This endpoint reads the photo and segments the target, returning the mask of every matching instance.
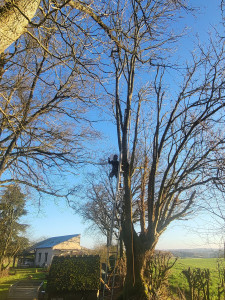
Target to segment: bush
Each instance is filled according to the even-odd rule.
[[[221,261],[218,261],[217,270],[219,275],[216,281],[217,290],[213,289],[213,283],[211,277],[211,272],[209,269],[201,268],[189,268],[182,271],[182,272],[187,280],[189,289],[188,288],[187,294],[187,298],[191,300],[211,300],[215,299],[219,300],[221,299],[225,299],[225,273],[224,264],[221,263]]]
[[[144,276],[147,287],[152,299],[159,299],[160,296],[163,299],[165,299],[164,294],[165,289],[163,288],[167,286],[167,281],[169,272],[174,265],[176,263],[177,259],[173,257],[171,253],[167,252],[156,251],[154,254],[148,253],[146,257],[146,262],[144,272]],[[111,273],[108,279],[107,284],[110,288],[111,286],[114,271],[116,275],[115,278],[115,287],[122,287],[125,279],[126,273],[126,258],[119,258],[116,262],[111,259],[110,264],[109,270]],[[115,266],[115,271],[114,269]]]
[[[204,269],[196,268],[192,270],[191,269],[191,268],[186,269],[188,270],[183,270],[183,274],[184,274],[188,282],[189,286],[189,296],[191,300],[198,299],[210,300],[210,290],[209,292],[210,284],[210,273],[209,269]]]
[[[146,258],[146,264],[145,268],[144,273],[145,280],[148,287],[149,292],[151,296],[151,299],[159,299],[160,296],[163,296],[164,290],[162,288],[166,286],[169,273],[169,272],[176,262],[178,260],[174,258],[171,253],[167,252],[163,252],[159,251],[160,252],[155,252],[152,256],[151,252]]]
[[[58,257],[54,256],[50,269],[49,274],[47,285],[47,293],[61,293],[83,291],[88,291],[99,290],[100,282],[100,256],[64,256]]]

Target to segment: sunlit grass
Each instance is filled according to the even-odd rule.
[[[192,269],[196,268],[205,269],[209,269],[210,271],[211,287],[210,291],[212,296],[217,294],[217,291],[219,280],[218,262],[221,266],[225,267],[225,263],[223,259],[211,258],[182,258],[184,259],[179,259],[175,265],[172,269],[169,278],[169,285],[171,289],[174,293],[177,293],[178,289],[179,289],[184,292],[188,291],[188,284],[186,278],[183,274],[182,271],[189,268],[189,267]]]
[[[26,268],[28,269],[11,269],[10,272],[11,275],[3,277],[0,278],[0,300],[6,300],[7,298],[8,290],[10,286],[11,285],[17,281],[20,280],[32,278],[33,279],[45,280],[46,278],[46,272],[42,269],[30,268]]]

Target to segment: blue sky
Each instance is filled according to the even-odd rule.
[[[29,200],[27,206],[28,214],[24,220],[27,224],[31,224],[28,233],[28,237],[32,240],[38,240],[54,236],[74,234],[81,234],[81,245],[87,247],[92,247],[100,243],[105,243],[106,241],[93,233],[88,233],[87,230],[88,225],[83,223],[80,217],[74,214],[74,212],[63,199],[56,201],[50,196],[45,196],[39,207],[34,194],[33,200]],[[179,221],[172,224],[162,236],[158,244],[157,248],[162,249],[188,248],[215,247],[224,240],[222,236],[217,234],[217,240],[215,240],[215,232],[211,232],[211,226],[214,221],[210,216],[204,215],[197,215],[192,217],[189,221]],[[189,27],[187,35],[181,39],[179,49],[177,56],[180,60],[184,59],[188,50],[192,50],[197,43],[195,36],[199,34],[199,40],[207,43],[209,30],[213,30],[211,26],[218,28],[221,19],[219,7],[220,0],[190,0],[190,4],[200,8],[195,17],[191,16],[190,14],[186,14],[182,22]],[[116,128],[108,123],[103,123],[99,127],[105,136],[103,144],[101,146],[104,150],[104,142],[108,150],[111,146],[114,152],[117,146],[113,143],[116,142]],[[82,182],[83,178],[82,169],[74,179],[77,183]],[[113,139],[109,136],[114,131]]]

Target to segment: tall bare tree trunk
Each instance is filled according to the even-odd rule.
[[[146,252],[145,243],[145,236],[139,237],[133,228],[132,207],[131,180],[130,171],[130,167],[127,158],[126,147],[127,147],[126,143],[127,139],[123,139],[124,144],[123,142],[122,146],[124,155],[123,158],[124,184],[124,218],[122,221],[122,228],[123,240],[125,245],[126,251],[127,267],[127,271],[123,293],[123,299],[126,300],[130,299],[135,300],[148,300],[148,292],[145,287],[145,282],[143,277],[143,273],[145,262],[145,256]],[[122,137],[126,136],[126,132],[124,136]]]
[[[146,290],[144,276],[143,278],[143,273],[145,262],[145,252],[139,240],[133,240],[131,244],[127,239],[128,235],[125,235],[124,244],[125,242],[126,248],[127,270],[127,272],[125,280],[125,284],[123,292],[123,299],[143,300],[147,300],[148,298],[148,291]],[[130,246],[127,245],[130,244]]]
[[[0,8],[0,53],[2,53],[14,42],[20,37],[20,35],[24,33],[29,22],[34,16],[37,10],[41,0],[10,0],[5,5]]]
[[[146,283],[146,277],[145,279],[144,274],[146,263],[146,253],[148,252],[154,253],[155,248],[158,239],[153,237],[149,239],[146,233],[144,233],[138,236],[138,235],[133,228],[131,233],[129,227],[125,225],[123,228],[124,234],[124,243],[126,247],[127,271],[123,293],[123,300],[148,300],[150,296],[148,286]]]

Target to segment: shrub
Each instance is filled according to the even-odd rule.
[[[149,292],[151,296],[151,299],[159,299],[160,296],[163,296],[164,290],[162,289],[166,286],[169,273],[169,272],[176,262],[178,260],[174,258],[171,253],[167,252],[156,251],[153,255],[149,253],[146,258],[146,264],[145,268],[144,273],[145,280],[148,287]]]
[[[87,291],[98,290],[100,285],[100,256],[64,256],[58,257],[54,256],[50,269],[49,274],[47,285],[47,293],[63,293],[68,292]]]
[[[189,295],[191,300],[198,299],[210,300],[210,290],[209,292],[210,284],[210,273],[209,269],[204,269],[196,268],[192,270],[191,269],[191,268],[186,269],[188,270],[183,270],[183,274],[184,274],[188,282],[189,286]]]

